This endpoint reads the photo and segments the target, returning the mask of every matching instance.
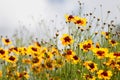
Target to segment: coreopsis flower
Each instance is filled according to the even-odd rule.
[[[117,68],[116,67],[115,64],[116,66],[116,62],[115,59],[110,59],[106,62],[104,62],[104,64],[112,68],[113,69]]]
[[[39,74],[41,70],[42,72],[43,68],[41,68],[41,65],[39,64],[35,65],[33,64],[31,68],[31,69],[35,74]]]
[[[20,55],[28,55],[29,53],[27,48],[25,47],[20,47],[18,48],[19,54]]]
[[[60,40],[61,40],[61,41],[64,46],[71,45],[74,41],[72,37],[73,36],[71,36],[67,34],[63,34],[63,35]]]
[[[78,16],[75,16],[74,19],[74,23],[78,25],[79,26],[86,26],[86,22],[87,22],[86,18],[82,18]]]
[[[97,64],[91,61],[86,61],[86,63],[85,61],[83,65],[91,72],[97,71],[98,67],[97,69]]]
[[[56,64],[55,66],[58,68],[62,67],[64,64],[64,60],[60,59],[56,59],[55,65]]]
[[[29,77],[29,76],[28,72],[24,71],[22,72],[16,72],[18,79],[26,78],[27,80]]]
[[[93,44],[92,40],[86,40],[88,41],[81,42],[79,45],[82,50],[86,52],[89,52],[87,51],[92,50],[93,46]]]
[[[100,70],[97,72],[98,76],[99,79],[110,80],[112,76],[112,72],[108,70],[109,71],[105,70]]]
[[[96,48],[92,49],[92,50],[97,57],[99,59],[103,59],[103,58],[108,56],[108,49],[106,48]]]
[[[13,55],[9,56],[6,58],[6,62],[7,61],[11,63],[16,63],[18,59],[17,58],[16,56],[11,56]]]
[[[120,60],[117,60],[116,63],[115,67],[120,71]]]
[[[2,38],[2,42],[6,45],[8,45],[12,44],[12,41],[10,39],[6,38]]]
[[[41,58],[37,57],[33,57],[32,60],[32,64],[40,64],[41,62]]]
[[[53,70],[55,65],[55,61],[53,60],[48,59],[44,61],[46,62],[44,63],[46,68],[46,69],[50,70]]]
[[[23,58],[22,63],[29,64],[31,63],[31,60],[29,59],[24,59]]]
[[[34,54],[32,53],[36,53],[40,50],[38,48],[32,45],[31,44],[28,48],[28,53]]]
[[[75,55],[75,52],[70,49],[69,49],[65,51],[65,57],[68,62],[72,60],[74,55]]]
[[[114,40],[109,40],[109,42],[112,46],[116,46],[118,43]]]
[[[104,30],[101,34],[107,39],[111,37],[110,36],[108,32],[104,32]]]
[[[0,57],[1,59],[5,59],[8,54],[8,51],[4,49],[0,48]]]
[[[95,46],[96,48],[100,48],[100,43],[97,42]]]
[[[66,22],[70,22],[74,20],[74,16],[72,15],[65,15],[66,21]]]
[[[19,54],[19,52],[18,47],[11,46],[8,51],[11,52],[16,53],[14,54]]]
[[[96,80],[96,77],[91,75],[92,74],[84,74],[83,78],[85,78],[85,80]]]
[[[2,71],[0,71],[0,79],[2,76]]]
[[[120,52],[112,52],[110,53],[109,53],[107,57],[109,57],[111,59],[117,59],[115,60],[120,59]]]
[[[34,42],[35,47],[36,47],[40,48],[41,46],[42,45],[38,42]]]
[[[80,62],[80,58],[76,55],[75,54],[72,58],[72,63],[75,64],[79,63]]]

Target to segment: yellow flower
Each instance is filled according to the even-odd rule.
[[[96,80],[96,77],[91,75],[92,74],[86,74],[82,77],[86,79],[84,80]]]
[[[30,64],[31,62],[31,60],[29,59],[23,59],[22,62],[26,64]]]
[[[18,47],[11,46],[9,49],[9,52],[14,52],[12,53],[18,54],[19,52]]]
[[[75,41],[71,38],[73,37],[67,34],[63,34],[63,35],[60,40],[61,40],[63,45],[66,46],[71,44]]]
[[[2,71],[0,71],[0,79],[2,76]]]
[[[108,49],[106,48],[95,48],[92,50],[98,58],[99,59],[104,59],[102,58],[107,57],[108,53]]]
[[[83,64],[86,68],[92,72],[96,71],[98,68],[97,69],[97,64],[91,61],[85,61],[87,62],[83,62],[85,63]]]
[[[41,48],[41,44],[38,42],[34,42],[34,44],[36,47]]]
[[[18,78],[22,79],[23,78],[29,79],[27,78],[29,78],[29,74],[25,71],[21,72],[20,74],[20,72],[16,72]]]
[[[95,46],[96,48],[100,48],[100,43],[97,42]]]
[[[74,55],[72,58],[72,63],[75,64],[79,63],[80,62],[80,58],[78,56]]]
[[[32,63],[35,64],[40,64],[41,62],[41,58],[37,57],[33,57],[32,59]]]
[[[114,40],[109,40],[109,42],[112,46],[116,46],[118,43]]]
[[[9,62],[12,63],[16,63],[18,59],[17,60],[16,56],[9,56],[5,59]]]
[[[82,50],[86,52],[87,52],[92,49],[93,49],[93,45],[91,44],[93,44],[92,40],[86,40],[88,41],[81,42],[79,45]]]
[[[12,40],[11,42],[10,39],[6,38],[2,38],[2,42],[6,45],[8,45],[12,44]]]
[[[117,67],[115,66],[117,62],[113,59],[109,59],[106,63],[105,61],[104,64],[112,68],[113,69],[115,69]]]
[[[120,59],[120,52],[112,52],[108,54],[108,57],[112,59]]]
[[[33,64],[31,68],[34,73],[36,74],[40,73],[41,70],[43,70],[43,67],[42,69],[40,64],[36,65]]]
[[[70,15],[65,15],[66,21],[66,22],[70,22],[74,20],[74,16]]]
[[[77,16],[75,16],[74,19],[74,23],[78,25],[79,26],[86,26],[87,19],[85,18],[81,18]]]
[[[64,60],[60,59],[56,59],[56,67],[59,68],[63,66],[64,64]]]
[[[1,48],[0,49],[0,57],[1,59],[5,59],[7,57],[8,53],[8,51]]]
[[[98,74],[98,78],[101,79],[110,80],[112,76],[112,72],[111,71],[101,70],[100,70],[96,73]]]
[[[110,36],[108,32],[104,32],[104,30],[101,34],[104,36],[105,36],[106,39],[110,38]]]
[[[53,70],[55,65],[55,61],[53,60],[48,59],[46,60],[45,61],[45,65],[46,69],[51,70]]]
[[[67,51],[66,49],[65,56],[65,57],[68,62],[72,60],[74,55],[75,55],[75,52],[70,49],[68,49]]]

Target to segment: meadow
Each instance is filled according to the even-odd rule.
[[[105,12],[107,15],[105,19],[100,18],[96,17],[93,13],[84,14],[76,15],[65,14],[65,21],[67,25],[68,31],[68,33],[64,33],[61,35],[59,35],[59,29],[56,33],[55,31],[55,36],[49,40],[40,40],[36,38],[37,39],[30,39],[30,42],[26,40],[26,44],[23,43],[23,39],[18,39],[20,38],[16,37],[13,39],[3,36],[0,37],[0,80],[119,80],[120,78],[120,32],[114,29],[118,28],[117,27],[114,20],[109,20],[107,19],[110,13],[110,11]],[[62,49],[59,49],[58,41],[59,42],[60,42],[63,47]]]

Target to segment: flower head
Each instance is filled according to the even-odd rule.
[[[74,41],[72,37],[73,36],[71,36],[67,34],[63,34],[62,38],[61,39],[63,45],[66,46],[72,44]]]

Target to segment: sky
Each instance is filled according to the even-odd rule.
[[[79,0],[5,0],[0,0],[0,34],[3,35],[7,35],[11,36],[16,28],[20,29],[18,28],[22,26],[28,27],[26,28],[31,32],[36,35],[38,34],[45,35],[43,34],[49,31],[46,29],[50,29],[48,35],[50,32],[52,36],[54,31],[53,29],[55,28],[60,29],[62,30],[65,24],[64,17],[65,14],[72,14],[72,12],[76,13],[77,14],[79,10],[78,11],[78,7],[79,7],[77,2]],[[84,13],[90,12],[94,10],[94,8],[96,8],[95,13],[96,16],[100,17],[100,4],[104,5],[103,6],[103,18],[105,15],[106,11],[110,10],[111,11],[111,15],[110,18],[113,19],[117,16],[118,18],[118,23],[120,19],[120,12],[118,9],[120,2],[120,0],[84,0],[80,0],[83,4],[84,2]],[[64,31],[66,31],[65,28]],[[54,20],[54,24],[53,22]]]

